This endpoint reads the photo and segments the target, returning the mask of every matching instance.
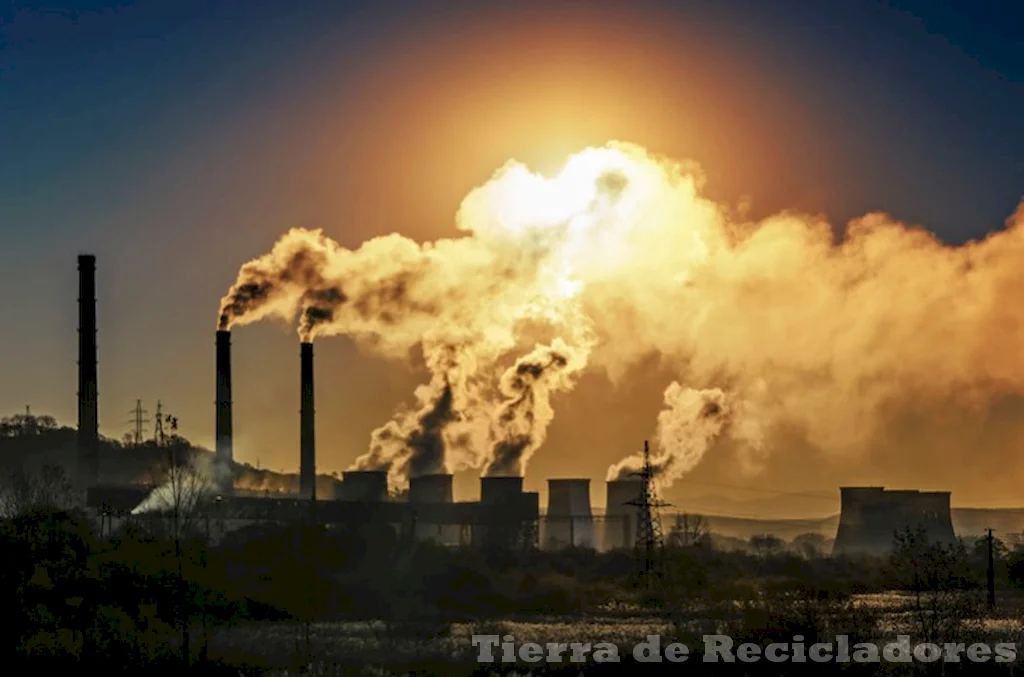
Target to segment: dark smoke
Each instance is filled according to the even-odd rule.
[[[431,408],[424,412],[418,420],[418,426],[405,440],[410,451],[408,476],[412,477],[446,472],[445,456],[446,446],[443,433],[446,425],[457,420],[458,415],[454,408],[454,394],[451,384],[447,382]]]
[[[338,285],[324,288],[311,290],[304,295],[302,304],[303,308],[299,329],[300,336],[304,341],[312,337],[316,328],[323,324],[329,324],[334,320],[337,309],[349,299]]]
[[[572,378],[585,364],[582,354],[575,354],[571,348],[559,339],[551,346],[539,346],[531,353],[521,358],[504,375],[500,384],[504,399],[493,421],[491,432],[492,443],[489,460],[484,470],[484,476],[505,475],[522,476],[529,457],[543,442],[553,415],[550,403],[551,390],[572,387]]]
[[[300,293],[304,290],[323,287],[322,272],[328,260],[325,252],[299,247],[291,250],[284,256],[265,256],[246,263],[241,268],[236,282],[221,302],[218,324],[219,330],[229,330],[233,324],[250,322],[261,318],[280,301],[292,294]]]

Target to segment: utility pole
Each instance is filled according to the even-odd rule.
[[[144,435],[143,428],[145,423],[148,423],[150,419],[145,416],[149,412],[142,407],[141,400],[137,400],[135,408],[128,413],[133,417],[129,421],[129,425],[133,426],[129,436],[134,446],[139,446],[143,443]]]
[[[987,531],[987,569],[988,607],[992,611],[996,606],[995,588],[994,553],[994,544],[993,531],[990,527]]]

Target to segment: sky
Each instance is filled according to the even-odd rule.
[[[191,439],[211,446],[213,429],[213,343],[218,303],[244,262],[264,252],[290,225],[320,227],[348,248],[391,231],[426,241],[455,234],[455,214],[463,197],[512,157],[549,173],[582,147],[621,139],[703,167],[709,196],[730,203],[747,202],[757,216],[792,209],[824,214],[837,229],[856,216],[879,209],[957,245],[1001,228],[1024,194],[1024,9],[1014,2],[635,2],[227,2],[180,0],[163,2],[4,3],[0,9],[0,354],[0,414],[16,413],[27,406],[75,424],[77,253],[97,254],[98,275],[100,432],[121,438],[137,398],[152,414],[159,399]],[[803,494],[837,497],[838,484],[870,483],[953,490],[954,505],[1020,505],[1024,462],[967,448],[952,466],[928,467],[925,452],[813,465],[784,455],[761,477],[736,477],[725,459],[708,459],[668,498],[682,504],[699,493],[748,498]],[[604,476],[604,469],[650,434],[665,384],[642,371],[616,389],[594,376],[554,406],[558,412],[548,442],[531,463],[526,486],[541,490],[546,476]],[[298,460],[297,348],[293,329],[269,323],[240,328],[234,338],[236,458],[293,472]],[[346,339],[334,338],[318,344],[318,455],[322,471],[342,470],[367,448],[369,435],[423,380],[416,368],[368,354]],[[807,500],[799,509],[828,514],[836,502]],[[470,477],[456,487],[474,492]]]

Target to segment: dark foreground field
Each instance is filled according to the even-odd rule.
[[[998,545],[994,551],[995,609],[987,608],[987,544],[936,545],[911,532],[896,536],[891,558],[834,558],[775,539],[761,538],[747,551],[719,551],[710,537],[664,548],[661,571],[644,586],[631,551],[601,553],[579,548],[556,552],[453,549],[406,541],[376,529],[328,530],[318,526],[266,525],[211,546],[184,516],[131,525],[101,536],[91,521],[74,509],[33,508],[0,522],[0,580],[11,629],[2,636],[5,665],[15,670],[97,669],[106,674],[402,674],[445,675],[496,674],[624,674],[624,670],[704,674],[791,674],[805,670],[851,674],[970,674],[981,671],[1011,674],[1017,665],[978,664],[702,663],[696,655],[685,663],[632,663],[632,646],[653,634],[665,645],[679,640],[699,653],[702,635],[719,633],[762,646],[800,636],[808,644],[847,635],[850,642],[888,643],[905,632],[917,643],[1019,642],[1023,603],[1019,591],[1023,557]],[[515,642],[607,642],[618,646],[622,662],[479,664],[472,635],[513,635]]]

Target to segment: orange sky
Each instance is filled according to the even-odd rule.
[[[101,430],[119,438],[137,396],[152,411],[158,398],[179,418],[186,436],[213,445],[213,341],[218,301],[243,262],[265,251],[289,225],[320,227],[347,247],[392,230],[422,241],[454,234],[454,215],[463,196],[511,158],[553,172],[574,151],[618,138],[675,158],[692,158],[706,170],[708,195],[734,204],[751,195],[755,215],[791,208],[843,217],[888,205],[851,189],[860,172],[857,136],[839,135],[800,73],[780,74],[777,53],[742,41],[717,23],[671,24],[658,14],[592,11],[538,20],[528,14],[502,17],[499,32],[492,17],[393,20],[388,26],[388,49],[376,49],[369,58],[354,47],[355,34],[340,34],[310,44],[298,66],[267,75],[258,106],[234,106],[227,115],[207,114],[199,100],[177,113],[200,121],[151,158],[146,173],[93,195],[62,197],[73,207],[91,200],[108,204],[101,224],[79,234],[81,248],[98,253]],[[1024,466],[973,465],[972,450],[984,445],[1004,448],[1015,435],[997,426],[987,431],[951,412],[949,420],[915,429],[870,460],[822,462],[798,441],[779,451],[772,466],[759,477],[737,477],[728,455],[711,456],[668,498],[685,507],[686,492],[762,497],[772,492],[836,492],[837,484],[876,483],[927,489],[955,488],[954,504],[1017,505]],[[615,388],[600,376],[588,375],[571,395],[555,398],[556,417],[547,442],[531,463],[526,487],[540,490],[548,476],[594,477],[594,502],[601,503],[605,469],[651,434],[668,375],[652,363]],[[0,409],[15,411],[27,402],[70,423],[74,421],[75,250],[32,245],[23,254],[35,263],[16,282],[38,290],[24,330],[12,329],[13,353],[41,341],[47,352],[31,369],[6,359],[0,378],[26,384],[19,392],[2,388]],[[298,458],[298,348],[292,328],[266,324],[240,328],[234,338],[236,458],[294,471]],[[333,338],[317,345],[318,455],[322,471],[341,470],[366,449],[369,433],[409,397],[423,374],[414,367],[361,354],[348,340]],[[803,502],[801,509],[826,514],[838,504]],[[477,490],[468,476],[455,489],[464,496]],[[714,484],[751,486],[762,490],[740,493]]]

